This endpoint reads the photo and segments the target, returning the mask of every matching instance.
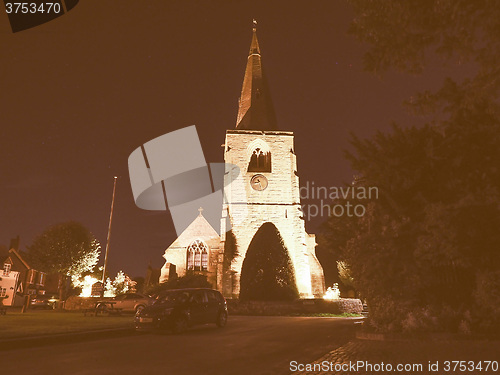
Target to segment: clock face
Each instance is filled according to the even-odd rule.
[[[250,182],[251,186],[254,190],[261,191],[267,188],[268,184],[268,181],[266,177],[260,174],[257,174],[252,177]]]

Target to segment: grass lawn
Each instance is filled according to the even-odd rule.
[[[80,312],[40,311],[29,311],[24,314],[18,311],[8,311],[5,316],[0,316],[0,339],[42,335],[103,329],[122,328],[133,327],[133,315],[113,316],[85,316]]]

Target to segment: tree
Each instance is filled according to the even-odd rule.
[[[242,267],[240,282],[240,300],[293,300],[299,297],[295,279],[294,269],[278,229],[271,223],[264,223],[255,234],[248,248]]]
[[[410,0],[406,1],[392,0],[349,0],[356,14],[349,30],[360,40],[371,47],[364,57],[365,69],[380,75],[392,67],[410,73],[420,73],[424,71],[431,57],[434,62],[439,57],[443,63],[466,66],[469,77],[458,82],[446,79],[441,90],[436,93],[425,92],[418,95],[412,106],[417,110],[453,113],[474,103],[484,103],[489,111],[498,111],[498,98],[500,86],[500,70],[498,66],[500,55],[500,4],[494,0],[469,1],[465,0],[446,1],[436,0]],[[458,103],[456,95],[461,96],[462,100]]]
[[[120,270],[113,281],[113,285],[116,295],[123,294],[129,292],[133,292],[137,291],[135,289],[137,282],[133,281],[129,276],[122,271]]]
[[[224,253],[223,264],[224,282],[223,287],[224,293],[228,295],[232,293],[233,287],[237,282],[236,276],[236,272],[231,269],[232,261],[238,256],[237,243],[236,238],[232,230],[225,232]]]
[[[453,330],[466,326],[478,329],[498,328],[500,317],[496,298],[484,298],[500,294],[500,284],[497,271],[500,267],[499,236],[500,214],[500,121],[498,102],[499,97],[500,73],[497,62],[500,57],[500,3],[493,1],[414,1],[351,1],[356,15],[350,31],[371,45],[365,57],[366,68],[379,74],[392,67],[412,73],[421,72],[425,67],[428,53],[437,54],[449,62],[471,62],[469,68],[475,72],[470,78],[458,80],[444,79],[442,88],[436,92],[421,92],[410,106],[419,113],[434,114],[434,122],[421,127],[405,128],[395,125],[391,134],[378,133],[371,141],[353,137],[354,152],[346,154],[360,177],[355,183],[361,186],[378,186],[381,198],[367,203],[367,214],[360,218],[330,218],[325,226],[325,241],[329,243],[333,253],[348,264],[357,289],[368,299],[372,325],[384,330],[440,329]]]
[[[144,288],[145,278],[141,276],[137,276],[132,279],[136,284],[135,285],[136,291],[139,293],[143,293]]]
[[[67,278],[74,276],[79,277],[82,273],[93,270],[94,266],[97,264],[100,252],[100,245],[91,232],[81,224],[77,222],[68,222],[60,224],[54,225],[48,228],[34,240],[33,244],[28,248],[30,257],[35,267],[40,270],[49,273],[58,273],[60,277],[59,290],[61,300],[64,296],[64,290]]]
[[[103,296],[106,297],[114,297],[117,295],[115,286],[113,284],[112,280],[108,277],[106,280],[104,287],[104,291]]]
[[[496,146],[500,140],[500,123],[487,123],[482,119],[460,130],[460,136],[451,135],[456,131],[446,126],[444,135],[430,126],[404,129],[396,126],[391,134],[379,134],[372,140],[353,139],[355,153],[349,155],[352,165],[364,177],[356,182],[357,186],[377,186],[380,192],[378,199],[367,202],[367,214],[362,217],[331,217],[325,225],[323,237],[337,258],[349,264],[354,285],[369,302],[372,322],[377,328],[387,330],[424,329],[457,329],[461,321],[467,319],[477,328],[485,321],[498,322],[498,315],[485,315],[480,311],[486,308],[485,302],[479,303],[476,297],[486,283],[480,281],[500,267],[500,254],[498,250],[500,218],[500,171],[493,166],[490,160],[500,160],[500,152]],[[458,121],[453,123],[454,128],[460,125]],[[489,281],[487,285],[498,285]]]
[[[342,283],[348,287],[355,287],[354,281],[352,277],[349,265],[346,262],[342,261],[337,261],[337,267],[339,275],[339,277]]]

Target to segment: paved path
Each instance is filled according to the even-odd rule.
[[[500,341],[476,340],[458,339],[460,340],[408,340],[386,341],[353,340],[335,349],[312,363],[303,363],[305,371],[297,371],[293,373],[299,375],[312,374],[333,374],[337,375],[352,374],[410,374],[414,375],[427,374],[441,375],[446,374],[459,374],[463,375],[478,374],[493,374],[500,375]],[[498,370],[494,371],[494,364],[490,364],[486,370],[487,363],[482,361],[498,361]],[[476,367],[481,362],[482,371],[477,368],[472,371],[470,365]],[[310,370],[306,370],[309,364]]]

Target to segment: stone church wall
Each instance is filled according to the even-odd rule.
[[[311,282],[310,253],[307,246],[305,227],[302,212],[300,208],[299,183],[296,167],[296,160],[293,143],[293,133],[289,132],[246,131],[230,130],[226,134],[225,162],[239,166],[240,172],[239,181],[231,184],[227,180],[225,192],[227,203],[223,209],[228,209],[233,232],[236,238],[238,255],[234,259],[231,267],[235,277],[233,284],[233,295],[239,295],[239,278],[244,258],[249,245],[253,237],[262,224],[269,222],[273,223],[279,230],[294,266],[298,290],[302,297],[309,297],[313,295]],[[263,142],[268,147],[271,153],[271,172],[246,172],[253,149]],[[255,190],[251,187],[250,180],[254,174],[261,174],[268,179],[268,187],[262,191]],[[311,260],[316,260],[314,255]]]

